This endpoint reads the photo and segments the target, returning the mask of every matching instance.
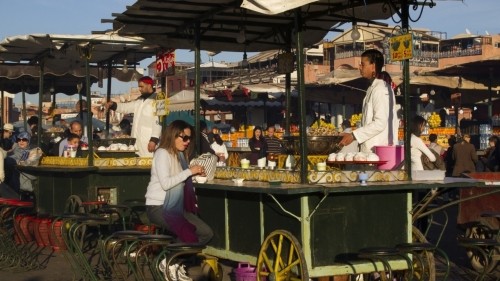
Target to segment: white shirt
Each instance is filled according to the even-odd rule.
[[[217,142],[213,142],[210,146],[214,151],[216,155],[222,154],[224,155],[224,159],[228,160],[228,153],[226,145],[224,143],[221,145],[217,144]]]
[[[374,79],[371,85],[367,90],[363,103],[361,126],[352,132],[360,146],[360,151],[365,152],[372,152],[373,147],[379,145],[383,146],[387,145],[398,144],[398,130],[399,122],[397,116],[397,108],[393,91],[390,85],[381,79]]]
[[[415,171],[419,171],[424,170],[424,168],[421,159],[422,153],[423,153],[428,157],[431,162],[435,162],[436,161],[436,157],[435,156],[425,144],[421,138],[416,136],[413,133],[411,136],[411,169]]]
[[[152,157],[154,154],[148,151],[148,145],[151,137],[160,138],[162,127],[159,121],[159,117],[155,115],[155,110],[153,103],[157,94],[153,94],[146,99],[139,98],[135,101],[124,103],[118,103],[117,106],[116,112],[125,113],[134,113],[131,137],[136,138],[136,142],[135,145],[138,150],[138,154],[142,157]]]

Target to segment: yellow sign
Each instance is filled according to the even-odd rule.
[[[160,91],[156,93],[155,101],[153,103],[154,112],[155,116],[161,116],[159,117],[165,116],[169,114],[169,111],[167,107],[169,103],[169,99],[167,98],[166,94]]]
[[[411,33],[395,36],[390,38],[390,55],[392,61],[399,61],[413,58],[413,37]]]

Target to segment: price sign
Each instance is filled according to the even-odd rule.
[[[413,35],[411,33],[395,36],[390,38],[390,55],[392,61],[400,61],[413,58]]]

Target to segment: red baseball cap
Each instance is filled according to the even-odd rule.
[[[154,81],[151,77],[147,76],[145,76],[141,78],[140,77],[139,82],[141,82],[152,85],[152,86],[154,85]]]

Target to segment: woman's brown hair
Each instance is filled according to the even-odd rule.
[[[191,138],[193,133],[190,125],[186,122],[182,120],[176,120],[171,123],[163,130],[158,148],[164,148],[170,153],[177,157],[177,153],[179,152],[175,146],[175,142],[176,138],[183,134],[185,129],[188,128],[191,130]],[[183,152],[187,160],[188,158],[188,152],[187,150]],[[191,142],[190,145],[191,147]]]

